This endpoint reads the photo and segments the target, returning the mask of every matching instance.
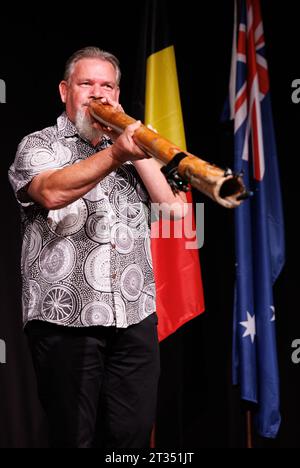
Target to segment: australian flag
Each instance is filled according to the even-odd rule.
[[[234,384],[240,384],[241,398],[256,404],[255,420],[258,433],[265,437],[275,438],[280,425],[279,382],[276,347],[275,310],[273,296],[273,285],[284,264],[284,226],[282,210],[281,193],[271,109],[267,61],[265,57],[265,41],[259,0],[237,0],[235,7],[235,26],[230,85],[231,103],[231,111],[234,121],[235,173],[243,172],[245,185],[253,191],[253,196],[236,209],[235,220],[236,248],[236,280],[233,335],[233,376]]]

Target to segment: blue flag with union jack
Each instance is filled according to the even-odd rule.
[[[235,218],[236,250],[236,278],[233,339],[233,382],[240,385],[241,398],[256,404],[255,420],[258,433],[265,437],[276,437],[280,425],[279,392],[279,381],[277,359],[275,325],[275,311],[273,299],[273,285],[284,264],[284,228],[280,184],[269,91],[268,69],[265,54],[265,44],[259,0],[241,0],[236,2],[235,15],[235,27],[230,85],[232,119],[234,117],[234,128],[235,172],[243,172],[245,185],[253,191],[253,196],[236,209]]]

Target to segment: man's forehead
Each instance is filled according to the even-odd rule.
[[[94,73],[104,73],[102,72],[111,73],[112,75],[116,75],[116,71],[114,67],[109,61],[103,60],[99,58],[82,58],[75,63],[74,67],[73,72],[78,73],[89,73],[87,72]]]

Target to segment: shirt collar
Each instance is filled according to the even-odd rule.
[[[61,137],[69,137],[78,136],[78,132],[75,126],[69,119],[67,116],[66,112],[63,112],[57,119],[57,124],[58,136]]]

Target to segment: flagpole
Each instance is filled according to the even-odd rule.
[[[153,449],[155,448],[156,444],[156,424],[154,423],[151,433],[150,442],[150,448]]]
[[[252,420],[252,413],[250,409],[246,411],[246,448],[253,448],[253,439]]]

